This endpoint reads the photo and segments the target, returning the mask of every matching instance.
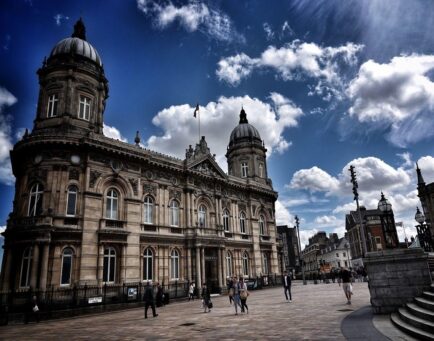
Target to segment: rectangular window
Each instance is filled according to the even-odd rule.
[[[84,96],[80,96],[79,105],[79,113],[78,117],[81,119],[87,120],[88,121],[90,117],[90,113],[91,99],[88,99],[90,98]]]
[[[377,236],[376,235],[375,240],[377,250],[382,250],[382,248],[381,237]]]
[[[246,178],[248,175],[248,167],[247,163],[243,162],[241,165],[241,177]]]
[[[67,204],[67,210],[66,214],[69,216],[75,216],[76,212],[76,207],[77,193],[75,189],[71,189],[68,191]]]
[[[57,112],[58,98],[57,94],[52,94],[54,95],[50,95],[48,99],[47,112],[47,117],[53,117],[57,115]]]

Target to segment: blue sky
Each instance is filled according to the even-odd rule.
[[[197,143],[197,122],[192,115],[197,101],[201,106],[201,131],[223,169],[227,169],[224,155],[232,128],[237,124],[239,111],[243,105],[250,121],[258,129],[268,148],[268,171],[279,197],[276,207],[278,223],[292,225],[295,213],[301,217],[302,242],[317,231],[344,233],[344,214],[354,207],[347,169],[350,163],[356,166],[362,203],[369,208],[376,208],[382,189],[392,202],[397,220],[403,221],[408,235],[414,234],[414,212],[419,203],[416,192],[414,164],[418,160],[428,183],[434,181],[433,141],[434,73],[434,3],[430,1],[381,0],[363,1],[203,1],[61,1],[14,0],[0,3],[0,166],[0,227],[4,229],[13,202],[14,184],[8,152],[25,128],[32,128],[38,93],[37,69],[56,43],[71,34],[74,22],[82,15],[87,31],[87,39],[100,53],[111,90],[104,117],[106,135],[133,143],[135,132],[139,129],[144,147],[183,158],[187,145]]]

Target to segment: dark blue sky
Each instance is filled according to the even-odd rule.
[[[376,206],[382,189],[393,202],[396,216],[410,228],[418,200],[415,191],[414,162],[419,160],[428,180],[434,180],[434,161],[432,157],[434,90],[432,79],[434,67],[434,3],[430,1],[379,0],[365,1],[158,1],[61,1],[14,0],[0,2],[0,140],[5,147],[13,145],[24,128],[32,128],[38,93],[38,82],[36,71],[58,41],[71,35],[74,22],[81,16],[85,22],[88,41],[99,51],[111,90],[105,114],[106,134],[133,142],[135,131],[139,129],[144,146],[182,158],[184,149],[197,141],[197,122],[192,116],[195,103],[201,103],[201,130],[222,166],[226,168],[224,154],[231,130],[236,125],[241,105],[245,108],[250,122],[257,127],[269,150],[268,169],[280,199],[276,207],[279,223],[292,224],[295,213],[302,217],[303,241],[317,230],[344,232],[344,213],[352,208],[346,168],[351,162],[359,169],[361,197],[367,207]],[[0,227],[5,226],[12,204],[14,190],[7,154],[3,149],[0,156]]]

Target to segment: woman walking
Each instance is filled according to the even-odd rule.
[[[241,308],[241,312],[247,312],[248,315],[248,307],[246,303],[247,299],[248,295],[249,297],[249,292],[248,292],[246,283],[245,283],[243,278],[240,278],[239,287],[240,294]]]
[[[203,303],[204,313],[206,313],[208,308],[208,312],[212,311],[211,310],[211,305],[210,292],[208,288],[207,287],[206,283],[203,283],[202,292],[202,299]]]
[[[238,307],[241,307],[240,296],[240,284],[237,277],[236,279],[235,277],[233,288],[234,288],[233,299],[235,311],[235,315],[238,315]]]

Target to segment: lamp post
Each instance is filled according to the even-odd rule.
[[[302,276],[303,284],[306,285],[307,283],[305,279],[304,266],[304,256],[302,260],[301,257],[301,247],[300,234],[299,219],[297,215],[296,214],[295,219],[298,236],[298,247],[299,263],[301,266],[302,272]]]
[[[354,169],[355,167],[351,165],[349,169],[351,176],[351,182],[353,185],[353,189],[354,199],[356,202],[359,220],[360,227],[361,243],[362,257],[366,256],[367,250],[364,227],[363,223],[359,204],[359,199],[358,201],[359,195],[357,190],[358,188],[358,183],[356,177],[356,173]]]
[[[386,248],[394,248],[398,247],[399,243],[396,229],[393,216],[392,206],[389,201],[385,197],[382,191],[380,200],[378,204],[378,208],[382,213],[380,216],[385,244]]]
[[[434,244],[431,233],[429,225],[425,224],[425,217],[418,207],[415,216],[415,220],[420,224],[416,226],[419,241],[420,245],[426,252],[430,252],[434,251]]]
[[[345,243],[345,245],[344,245],[346,249],[347,253],[348,265],[349,268],[353,267],[351,265],[349,254],[349,245],[350,247],[349,243]]]

